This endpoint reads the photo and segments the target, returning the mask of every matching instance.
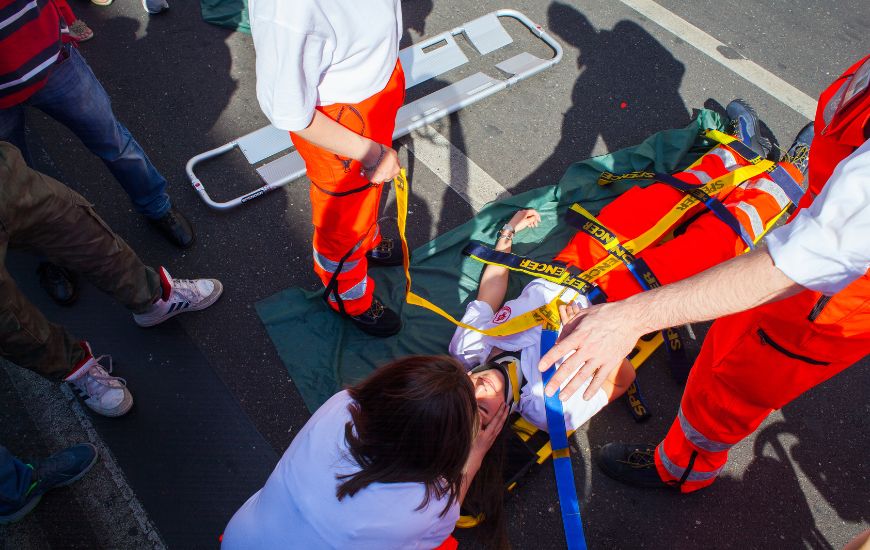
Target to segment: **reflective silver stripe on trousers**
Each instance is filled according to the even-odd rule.
[[[337,268],[338,268],[339,262],[333,261],[321,254],[315,249],[313,249],[313,257],[314,261],[320,268],[329,273],[334,273]],[[345,272],[351,270],[357,266],[360,260],[353,260],[355,261],[345,262],[340,272]]]
[[[686,418],[681,406],[678,413],[678,417],[681,428],[687,440],[700,449],[710,452],[720,452],[729,450],[733,445],[719,442],[708,439],[692,426]]]
[[[759,177],[747,183],[745,187],[747,190],[752,189],[757,189],[772,196],[781,210],[782,209],[789,205],[791,201],[781,187],[774,182],[764,177]]]
[[[690,169],[683,170],[683,174],[688,174],[694,176],[698,181],[698,185],[703,185],[707,183],[712,179],[709,174],[702,170]]]
[[[362,298],[366,292],[368,276],[366,275],[361,281],[347,290],[339,294],[339,297],[344,301],[349,301]],[[334,295],[330,294],[329,298],[330,302],[336,302]]]
[[[719,157],[722,161],[726,169],[730,171],[738,164],[734,155],[732,152],[720,146],[721,147],[717,147],[708,153]]]
[[[748,203],[741,201],[734,206],[746,215],[750,222],[752,235],[750,236],[753,240],[759,237],[764,232],[764,224],[755,207]]]
[[[663,448],[663,444],[659,444],[656,451],[664,467],[672,477],[680,481],[686,473],[686,469],[678,466],[669,459],[664,452]],[[684,481],[706,481],[717,477],[725,465],[710,472],[691,471]]]

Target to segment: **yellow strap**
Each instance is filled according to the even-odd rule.
[[[426,308],[460,327],[489,336],[506,336],[516,334],[540,325],[559,326],[558,304],[564,291],[551,302],[531,311],[510,319],[501,325],[488,329],[480,329],[462,322],[451,315],[438,306],[412,292],[412,283],[409,267],[410,252],[407,244],[406,233],[409,187],[404,168],[394,180],[398,217],[398,228],[403,251],[403,264],[406,281],[406,303]],[[699,203],[698,199],[687,195],[657,222],[654,226],[638,237],[622,245],[629,253],[636,254],[660,239],[695,206]],[[709,182],[700,188],[707,195],[714,196],[762,173],[775,165],[772,161],[762,160],[756,164],[742,167]],[[580,275],[583,280],[593,282],[621,264],[620,260],[612,255],[608,256]],[[557,280],[553,280],[558,284],[563,284],[570,275],[566,272]]]
[[[507,321],[499,326],[484,330],[464,323],[455,318],[438,306],[412,292],[411,288],[412,283],[409,267],[409,260],[410,254],[406,237],[406,231],[409,188],[406,173],[403,168],[400,175],[394,179],[394,186],[396,195],[398,227],[403,253],[403,264],[406,281],[406,299],[407,303],[423,307],[439,315],[460,327],[490,336],[505,336],[519,333],[537,326],[546,325],[559,327],[559,321],[558,306],[561,294],[549,303],[534,310]]]
[[[511,386],[512,391],[513,403],[517,404],[520,400],[520,386],[517,371],[520,367],[518,362],[514,361],[509,364],[507,370]]]

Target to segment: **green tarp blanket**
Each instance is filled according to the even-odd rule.
[[[247,4],[247,0],[201,0],[201,11],[203,19],[209,23],[250,34],[250,27]]]
[[[557,185],[542,187],[487,205],[473,219],[412,251],[411,272],[415,292],[460,318],[468,301],[474,299],[483,264],[462,255],[461,250],[472,239],[493,243],[498,229],[519,209],[532,207],[541,213],[542,222],[537,228],[525,230],[514,238],[514,252],[537,259],[551,260],[576,232],[564,223],[564,212],[576,201],[595,214],[611,200],[633,185],[650,183],[626,181],[599,187],[597,181],[602,171],[621,173],[639,170],[650,170],[669,173],[687,166],[713,145],[702,138],[702,130],[708,128],[723,129],[723,120],[714,112],[702,109],[691,124],[683,129],[661,131],[639,145],[572,164]],[[367,336],[328,308],[322,298],[322,291],[308,292],[298,288],[290,288],[257,303],[256,309],[293,381],[312,412],[337,391],[363,378],[379,365],[408,354],[445,354],[455,326],[426,309],[404,303],[405,284],[402,268],[371,269],[379,298],[402,315],[403,329],[397,336],[381,339]],[[512,272],[508,292],[509,298],[517,295],[530,278]],[[409,225],[415,221],[409,214]]]

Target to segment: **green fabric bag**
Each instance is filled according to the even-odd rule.
[[[251,33],[248,13],[247,0],[201,0],[201,11],[203,19],[209,23],[249,34]]]
[[[684,129],[666,130],[653,135],[639,145],[572,164],[557,185],[542,187],[487,205],[471,220],[412,251],[411,271],[414,291],[460,319],[467,302],[474,298],[483,264],[462,255],[461,250],[471,240],[494,243],[497,230],[520,208],[535,208],[542,215],[542,222],[536,229],[527,229],[515,237],[513,250],[518,254],[548,261],[567,244],[575,231],[563,222],[564,212],[576,201],[595,214],[611,200],[638,182],[626,181],[599,187],[597,181],[602,171],[618,173],[643,170],[671,173],[689,165],[713,145],[701,136],[704,129],[724,129],[723,121],[713,111],[701,110],[693,122]],[[376,293],[387,305],[400,313],[404,326],[398,336],[382,339],[367,336],[328,308],[322,298],[322,291],[312,292],[291,288],[256,303],[256,309],[292,379],[312,412],[337,391],[363,378],[378,366],[396,358],[411,354],[445,354],[455,326],[425,309],[404,303],[404,276],[401,268],[380,268],[369,271],[376,282]],[[516,296],[530,279],[524,275],[512,273],[507,296]]]

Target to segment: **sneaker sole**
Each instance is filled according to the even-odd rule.
[[[133,398],[131,392],[125,388],[124,397],[120,403],[115,408],[108,410],[104,410],[98,409],[87,403],[86,398],[80,394],[78,390],[74,388],[74,392],[81,398],[85,406],[95,413],[107,417],[114,418],[122,416],[129,412],[133,405]]]
[[[52,488],[59,488],[68,486],[76,482],[82,478],[95,464],[99,458],[99,455],[96,447],[88,442],[83,445],[89,446],[94,452],[94,456],[90,463],[78,474],[72,478],[62,483],[56,485]]]
[[[20,509],[10,515],[4,516],[0,516],[0,525],[12,524],[19,521],[29,514],[39,503],[43,495],[38,495],[29,501]]]
[[[215,290],[201,302],[195,305],[191,304],[190,308],[182,309],[178,309],[164,316],[158,317],[151,319],[147,318],[143,319],[134,315],[134,321],[141,327],[146,328],[155,326],[164,322],[179,314],[200,311],[209,307],[215,303],[223,293],[223,286],[221,282],[215,279],[211,279],[215,286]]]

